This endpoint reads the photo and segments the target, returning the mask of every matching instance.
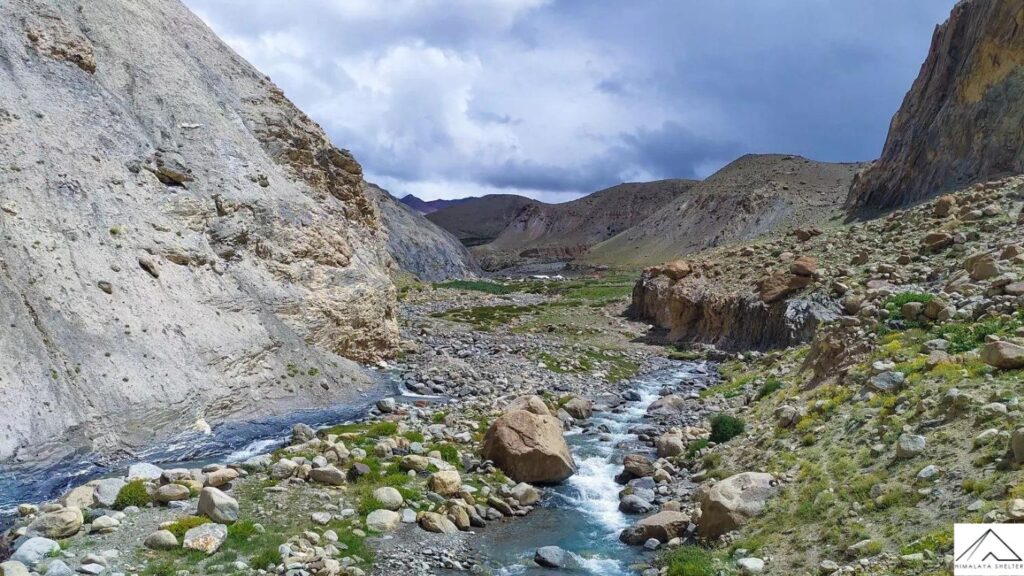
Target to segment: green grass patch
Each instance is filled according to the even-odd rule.
[[[516,290],[504,284],[497,283],[483,280],[454,280],[446,282],[435,284],[435,288],[440,288],[464,291],[473,291],[496,295],[505,295],[515,292]]]
[[[709,439],[711,442],[720,443],[726,442],[742,433],[745,429],[745,422],[741,419],[732,416],[727,414],[717,414],[711,418],[711,431]]]
[[[668,576],[717,576],[715,557],[711,552],[698,546],[686,545],[666,555],[665,559]]]
[[[772,394],[782,388],[784,384],[781,380],[775,377],[769,377],[758,389],[756,398],[759,400],[764,398]]]
[[[186,532],[191,529],[211,522],[209,519],[201,516],[186,516],[177,520],[166,529],[175,535],[179,542],[183,539]]]
[[[113,507],[117,510],[122,510],[127,507],[131,506],[142,507],[148,505],[152,500],[147,491],[144,481],[140,480],[132,480],[123,486],[117,495]]]

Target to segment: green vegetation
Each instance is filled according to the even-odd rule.
[[[779,379],[775,377],[769,377],[759,388],[757,394],[757,399],[760,400],[772,394],[783,387],[783,382]]]
[[[949,323],[938,326],[934,329],[934,334],[949,341],[948,353],[960,353],[967,352],[976,348],[983,343],[989,335],[1008,335],[1024,324],[1021,319],[1021,314],[1018,315],[1010,319],[992,318],[972,323]]]
[[[711,442],[720,443],[728,441],[742,433],[745,429],[745,422],[741,419],[732,416],[727,414],[717,414],[711,418],[711,433],[709,439]]]
[[[711,552],[698,546],[687,545],[679,548],[666,556],[666,563],[669,576],[716,576],[715,557]]]
[[[454,280],[446,282],[435,284],[435,288],[441,288],[465,291],[474,291],[497,295],[503,295],[512,293],[517,291],[506,285],[483,280]]]
[[[884,309],[888,311],[890,318],[903,318],[902,313],[902,308],[906,303],[917,302],[923,304],[931,302],[934,298],[934,294],[913,292],[902,292],[904,293],[895,294],[886,299],[883,305]],[[908,321],[914,319],[904,319]]]
[[[141,480],[133,480],[123,486],[116,497],[113,507],[117,510],[122,510],[127,507],[131,506],[142,507],[148,505],[152,500],[146,489],[145,483]]]
[[[458,309],[433,314],[434,317],[444,318],[454,321],[469,324],[481,330],[490,331],[501,325],[506,324],[524,315],[538,312],[543,307],[538,305],[528,306],[500,305],[498,306],[488,306]]]
[[[186,516],[177,520],[171,525],[167,529],[175,535],[180,543],[186,532],[191,529],[211,522],[208,518],[199,516]]]

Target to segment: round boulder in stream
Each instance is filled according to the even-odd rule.
[[[484,458],[491,460],[507,475],[518,482],[541,483],[560,483],[576,473],[576,466],[562,433],[562,427],[558,419],[553,416],[538,396],[521,397],[513,402],[509,410],[495,421],[486,433],[482,453]]]

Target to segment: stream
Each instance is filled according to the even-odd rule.
[[[578,466],[578,472],[563,484],[546,490],[540,507],[527,516],[491,529],[481,530],[474,547],[486,555],[499,576],[511,576],[552,574],[551,570],[538,567],[533,560],[536,549],[543,546],[558,546],[570,552],[576,565],[568,573],[598,576],[636,576],[630,566],[651,554],[642,548],[623,544],[618,540],[619,532],[643,517],[620,513],[618,493],[624,488],[613,479],[622,469],[622,457],[628,453],[652,453],[629,430],[643,421],[648,406],[660,397],[659,392],[666,388],[685,395],[689,388],[708,380],[709,367],[703,362],[675,363],[640,376],[632,381],[640,399],[622,404],[613,412],[594,412],[588,431],[576,428],[565,436]],[[598,427],[604,427],[608,433],[596,433]]]
[[[140,462],[151,463],[165,468],[184,467],[199,467],[214,462],[239,462],[284,446],[290,441],[292,425],[305,422],[315,428],[350,421],[364,416],[379,399],[401,392],[397,381],[386,372],[380,372],[377,385],[349,402],[329,408],[293,411],[287,414],[250,421],[233,421],[217,424],[209,435],[191,431],[174,436],[151,447],[136,452],[131,458],[112,463],[105,462],[94,453],[80,453],[42,466],[30,463],[0,465],[0,531],[15,516],[17,504],[25,502],[36,503],[57,498],[72,488],[97,478],[107,477],[126,470],[128,465]]]
[[[563,484],[544,490],[542,503],[529,515],[479,531],[473,545],[498,576],[540,575],[553,573],[537,566],[533,559],[536,548],[555,545],[570,552],[574,566],[569,571],[574,574],[598,576],[636,576],[630,567],[649,554],[642,548],[619,543],[618,534],[642,516],[628,516],[618,510],[620,486],[613,478],[621,471],[622,457],[628,453],[651,453],[629,429],[643,423],[647,408],[665,390],[685,394],[707,381],[710,369],[704,362],[674,362],[633,379],[631,389],[638,394],[638,399],[622,403],[610,411],[595,411],[586,428],[575,428],[565,434],[579,471]],[[0,467],[0,526],[11,519],[17,503],[42,501],[58,497],[73,486],[123,471],[132,462],[147,462],[167,467],[193,467],[216,461],[238,462],[276,449],[288,443],[293,425],[300,422],[316,427],[334,424],[363,417],[378,399],[393,395],[405,401],[444,399],[419,396],[401,388],[393,378],[383,377],[380,385],[357,401],[328,409],[301,411],[257,421],[222,423],[207,436],[194,433],[184,434],[136,454],[132,460],[106,466],[87,454],[41,467]]]

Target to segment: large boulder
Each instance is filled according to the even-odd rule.
[[[778,488],[771,474],[752,472],[745,472],[725,479],[712,486],[702,486],[697,495],[701,508],[701,518],[699,524],[700,535],[709,538],[713,538],[737,528],[762,512],[767,501],[778,492]]]
[[[198,506],[198,513],[207,517],[219,524],[232,524],[238,520],[239,508],[238,502],[233,498],[216,488],[208,487],[202,490],[200,494]]]
[[[190,529],[185,533],[182,544],[184,549],[200,551],[209,555],[217,551],[227,538],[228,534],[227,526],[217,523],[207,523],[194,528]]]
[[[619,537],[622,542],[633,545],[640,545],[645,543],[650,539],[655,539],[664,544],[674,538],[684,536],[691,520],[687,515],[677,511],[663,511],[643,519],[631,527],[627,528],[621,532]]]
[[[47,538],[39,537],[32,537],[20,545],[11,557],[12,560],[20,562],[29,567],[33,567],[47,557],[62,550],[60,546],[56,541]]]
[[[569,415],[578,420],[584,420],[591,417],[593,410],[593,405],[592,401],[579,397],[575,397],[564,404],[563,408]]]
[[[440,471],[431,475],[429,479],[429,484],[430,490],[443,496],[452,496],[458,494],[461,489],[461,478],[458,472],[454,470]]]
[[[483,457],[492,461],[507,475],[518,482],[541,483],[557,483],[565,480],[575,473],[576,466],[562,433],[562,427],[558,419],[549,414],[541,415],[527,410],[515,409],[500,416],[491,426],[485,435],[482,453]]]
[[[366,525],[368,530],[381,533],[391,532],[397,528],[401,521],[401,515],[394,511],[382,509],[378,509],[371,512],[366,519]]]
[[[1008,341],[988,342],[981,351],[981,359],[987,364],[1000,369],[1017,369],[1024,368],[1024,346]]]
[[[448,534],[454,534],[459,531],[456,525],[445,516],[434,512],[420,512],[418,516],[417,520],[421,528],[429,532]]]
[[[84,517],[82,511],[78,508],[65,508],[58,510],[41,514],[28,526],[26,534],[30,536],[39,536],[51,539],[57,540],[69,537],[77,533],[84,524]]]

